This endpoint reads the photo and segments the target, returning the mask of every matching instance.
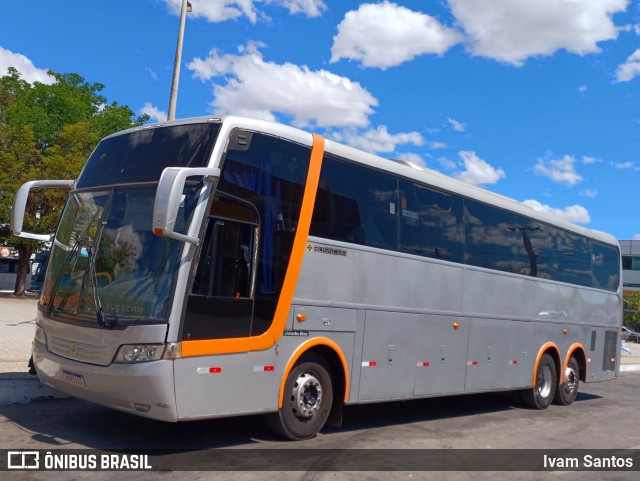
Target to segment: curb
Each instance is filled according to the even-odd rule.
[[[620,368],[620,372],[636,372],[640,371],[640,365],[636,364],[632,364],[628,365],[621,365]]]
[[[0,405],[21,404],[26,404],[38,399],[49,398],[61,399],[71,397],[67,395],[47,386],[43,385],[37,377],[21,373],[0,373]]]

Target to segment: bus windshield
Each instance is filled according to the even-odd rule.
[[[50,265],[40,304],[53,316],[63,315],[107,325],[166,321],[168,301],[181,243],[171,239],[153,235],[150,228],[155,190],[155,186],[94,192],[74,193],[70,196],[61,220],[51,253]],[[185,208],[195,196],[195,188],[191,187],[180,213],[181,218],[192,209]]]
[[[157,237],[152,232],[151,223],[157,183],[165,167],[201,167],[207,165],[221,125],[207,120],[178,125],[145,127],[109,137],[100,142],[88,160],[64,209],[53,244],[40,306],[48,315],[72,322],[93,322],[106,327],[121,324],[166,322],[171,289],[177,265],[181,243],[166,237]],[[181,230],[189,220],[200,185],[193,183],[185,187],[176,225]]]
[[[171,126],[152,126],[109,137],[101,141],[89,158],[76,184],[77,189],[95,188],[101,186],[155,181],[159,180],[163,170],[167,167],[201,167],[206,166],[220,129],[220,123],[203,122]]]

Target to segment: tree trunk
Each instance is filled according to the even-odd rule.
[[[33,244],[22,244],[16,247],[19,253],[19,257],[14,295],[21,297],[25,296],[26,288],[26,278],[30,268],[30,259],[34,249]]]

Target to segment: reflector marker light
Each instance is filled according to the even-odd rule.
[[[374,361],[363,361],[362,363],[362,367],[376,367],[377,363]]]
[[[478,361],[468,361],[467,364],[467,366],[476,366],[478,365]]]
[[[275,366],[271,365],[266,365],[264,366],[254,366],[253,370],[255,371],[253,372],[272,372],[275,370]]]
[[[418,361],[417,363],[417,367],[429,367],[430,365],[430,363],[428,362],[422,362]]]
[[[518,363],[518,361],[516,360],[510,360],[509,359],[508,364],[513,365],[519,364]]]
[[[223,372],[221,367],[200,367],[198,368],[197,369],[197,373],[200,374],[214,374]]]

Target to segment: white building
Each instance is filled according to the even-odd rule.
[[[625,289],[634,288],[640,288],[640,240],[622,240],[620,241],[623,269],[623,285]]]

